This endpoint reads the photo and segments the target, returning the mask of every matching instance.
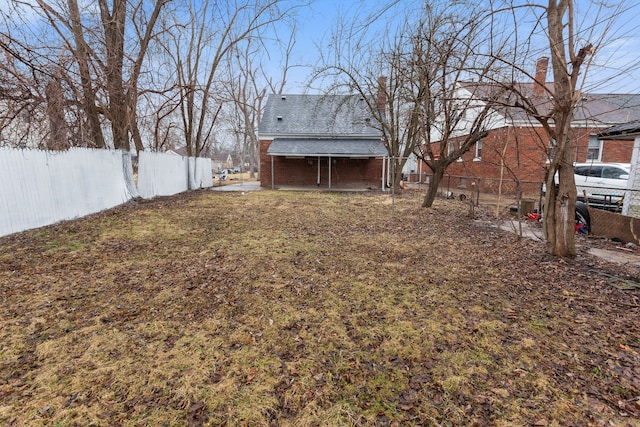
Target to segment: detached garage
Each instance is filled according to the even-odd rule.
[[[363,98],[353,95],[271,95],[268,99],[259,129],[261,170],[261,185],[273,188],[280,185],[303,186],[315,186],[328,189],[351,188],[379,188],[383,187],[384,161],[387,151],[382,141],[382,133],[374,127],[375,123]]]

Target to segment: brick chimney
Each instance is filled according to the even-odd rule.
[[[545,93],[546,77],[548,69],[549,57],[540,57],[536,63],[536,68],[534,85],[533,90],[533,95],[537,97],[542,97]]]
[[[387,93],[386,95],[387,85],[387,76],[380,76],[378,79],[377,103],[378,110],[384,115],[386,111]]]

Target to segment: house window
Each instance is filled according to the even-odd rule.
[[[460,188],[466,188],[467,184],[467,179],[465,178],[460,178],[459,187]]]
[[[449,156],[453,154],[455,150],[455,147],[453,142],[449,142],[447,146],[447,156]]]
[[[589,141],[586,160],[599,161],[601,160],[601,155],[602,141],[598,140],[596,135],[591,135]]]
[[[483,143],[482,139],[481,139],[477,141],[475,145],[475,154],[474,161],[478,161],[481,160],[482,156],[482,143]]]

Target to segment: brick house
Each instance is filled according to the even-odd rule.
[[[363,99],[357,95],[269,95],[259,128],[260,150],[260,178],[261,186],[273,188],[280,185],[303,186],[315,186],[325,188],[382,188],[384,171],[384,161],[387,151],[382,141],[382,133],[373,126],[375,122]]]
[[[540,124],[516,105],[517,99],[502,99],[506,106],[494,109],[487,127],[489,134],[461,158],[448,167],[446,184],[452,188],[467,189],[473,183],[480,191],[513,194],[517,180],[524,194],[532,195],[538,192],[545,176],[549,150],[553,150],[553,142],[549,140]],[[597,134],[614,125],[640,119],[640,94],[597,94],[583,93],[575,111],[572,123],[576,162],[631,162],[633,142],[615,139],[600,139]],[[534,82],[517,84],[517,89],[532,100],[542,114],[546,114],[552,107],[549,95],[543,85],[552,92],[554,84],[546,82],[548,58],[541,58],[536,65],[536,77]],[[481,100],[497,88],[491,85],[470,82],[461,85],[462,91]],[[454,138],[449,144],[452,150],[457,142]]]

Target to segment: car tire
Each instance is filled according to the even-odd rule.
[[[575,211],[575,219],[577,224],[579,222],[583,224],[585,229],[588,234],[591,230],[590,227],[590,217],[587,206],[584,202],[577,201]]]

